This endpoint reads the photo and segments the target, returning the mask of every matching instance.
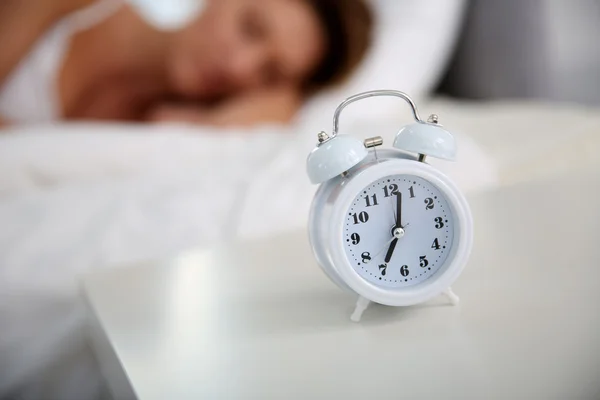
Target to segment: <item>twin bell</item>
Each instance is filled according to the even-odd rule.
[[[419,117],[416,107],[410,98],[402,92],[386,90],[377,90],[356,95],[347,99],[339,106],[334,115],[334,129],[331,136],[324,132],[319,133],[317,146],[310,153],[307,160],[307,171],[310,181],[314,184],[320,184],[351,169],[362,161],[368,155],[368,148],[382,144],[381,138],[372,138],[362,141],[350,135],[337,134],[339,123],[339,117],[343,108],[353,102],[367,97],[380,96],[395,96],[403,98],[411,105],[416,122],[402,127],[396,135],[393,143],[393,147],[404,151],[418,154],[421,161],[427,156],[446,160],[455,161],[457,152],[456,140],[451,133],[438,124],[437,115],[431,115],[427,121],[422,121]]]

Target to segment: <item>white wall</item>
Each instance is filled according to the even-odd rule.
[[[452,95],[480,98],[539,98],[600,104],[600,0],[471,0],[466,26],[446,84]]]

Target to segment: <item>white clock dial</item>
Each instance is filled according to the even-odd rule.
[[[391,175],[378,180],[364,188],[354,199],[345,215],[343,237],[346,256],[356,272],[362,277],[373,284],[386,288],[402,288],[418,284],[433,276],[445,262],[453,243],[454,233],[454,222],[451,208],[444,196],[436,187],[424,179],[410,175]]]

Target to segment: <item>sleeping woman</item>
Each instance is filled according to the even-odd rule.
[[[218,125],[246,125],[263,122],[285,122],[290,120],[306,96],[323,87],[340,81],[357,66],[369,46],[372,19],[369,10],[362,0],[207,0],[203,12],[193,21],[178,31],[164,31],[155,28],[122,0],[0,0],[0,125],[65,120],[177,121]]]

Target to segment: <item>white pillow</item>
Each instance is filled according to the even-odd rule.
[[[313,122],[307,129],[330,129],[331,117],[338,104],[345,98],[362,91],[377,89],[392,89],[404,91],[416,100],[428,96],[440,80],[455,46],[466,8],[466,0],[370,0],[377,21],[373,46],[364,62],[348,83],[340,87],[321,93],[306,103],[302,111],[301,119]],[[350,123],[367,118],[377,118],[388,115],[402,107],[408,111],[407,106],[396,99],[377,98],[367,100],[361,105],[353,106],[351,111],[343,113],[343,120]]]

